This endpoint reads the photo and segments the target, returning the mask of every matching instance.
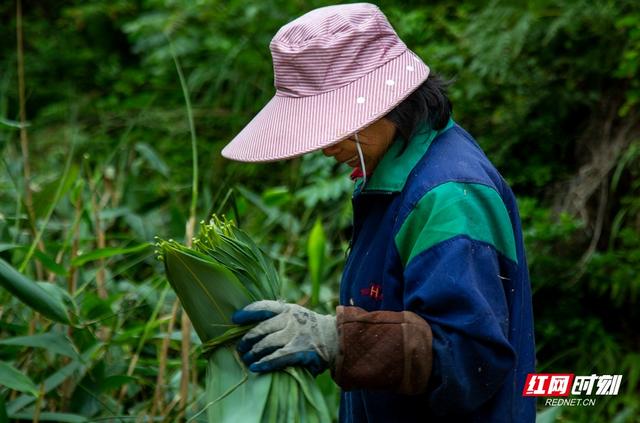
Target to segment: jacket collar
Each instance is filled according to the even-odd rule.
[[[355,193],[361,192],[398,192],[402,190],[408,178],[409,174],[426,152],[434,139],[439,135],[455,125],[454,119],[449,119],[449,121],[443,129],[437,131],[423,126],[417,130],[415,135],[408,142],[405,149],[399,154],[403,147],[403,143],[400,134],[396,137],[387,151],[383,156],[376,168],[374,173],[368,177],[366,186],[362,190],[362,177],[356,180]]]

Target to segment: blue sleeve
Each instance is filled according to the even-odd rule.
[[[498,253],[492,245],[460,235],[439,243],[413,257],[404,269],[405,288],[404,297],[404,308],[416,313],[425,319],[431,327],[433,335],[433,367],[428,389],[430,408],[439,414],[474,411],[494,395],[505,381],[509,372],[515,365],[516,355],[508,340],[509,317],[507,301],[502,283]]]

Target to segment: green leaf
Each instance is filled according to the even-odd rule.
[[[44,266],[46,268],[57,275],[63,276],[67,276],[69,271],[59,264],[55,262],[55,260],[47,255],[43,252],[38,249],[34,251],[34,255]]]
[[[0,361],[0,384],[17,391],[29,393],[37,397],[38,395],[38,389],[32,380],[27,376],[9,364],[4,362]]]
[[[207,370],[207,378],[206,395],[208,406],[208,416],[210,422],[228,422],[259,423],[267,405],[268,394],[274,383],[278,373],[257,374],[247,370],[237,356],[237,352],[231,347],[222,347],[215,350],[209,360]],[[279,384],[280,389],[286,388]]]
[[[170,249],[164,252],[164,260],[167,277],[180,300],[202,342],[204,342],[223,334],[233,325],[230,318],[231,314],[251,302],[251,296],[230,271],[221,265],[198,258],[178,250]]]
[[[311,297],[311,305],[316,306],[319,301],[319,293],[321,284],[325,273],[324,264],[325,259],[326,239],[321,220],[317,219],[312,229],[308,239],[307,246],[308,263],[309,267],[309,273],[311,277],[312,284]]]
[[[40,412],[39,417],[39,421],[49,421],[59,423],[84,423],[90,421],[85,417],[80,415],[68,413],[50,412]],[[33,420],[34,412],[24,412],[20,413],[10,415],[11,419],[29,420],[29,421]]]
[[[562,407],[551,407],[544,409],[536,414],[536,423],[554,423],[560,415],[562,411]]]
[[[202,348],[208,355],[206,405],[190,420],[207,411],[208,421],[223,422],[281,422],[285,421],[330,422],[330,417],[324,399],[312,376],[305,369],[295,369],[288,373],[277,372],[261,375],[248,371],[234,347],[227,342],[240,336],[251,327],[234,325],[230,321],[230,314],[250,301],[262,299],[275,299],[280,286],[279,278],[272,261],[262,252],[249,236],[229,222],[214,215],[210,223],[202,226],[192,249],[173,241],[159,241],[157,246],[162,255],[168,280],[180,299],[203,343]],[[321,226],[314,233],[314,248],[321,248],[324,256],[324,234]]]
[[[291,195],[288,188],[283,186],[278,187],[272,187],[265,190],[262,194],[262,199],[267,206],[276,207],[281,207],[289,203],[291,199]]]
[[[79,358],[73,360],[68,364],[55,372],[43,382],[45,395],[62,384],[66,380],[71,378],[75,381],[80,381],[88,369],[90,362],[98,351],[99,352],[103,344],[101,343],[96,343],[83,352]],[[22,395],[7,404],[7,411],[10,416],[35,401],[34,397],[30,395]]]
[[[302,391],[305,400],[308,406],[313,408],[320,416],[323,416],[323,420],[330,420],[326,403],[323,397],[320,389],[311,389],[309,388],[317,386],[314,377],[307,371],[303,368],[295,367],[290,367],[282,370],[291,376],[297,382],[299,390]]]
[[[13,128],[19,129],[23,127],[25,127],[25,128],[30,126],[30,123],[26,122],[23,125],[21,122],[0,117],[0,124]]]
[[[251,191],[241,186],[237,186],[236,188],[241,195],[256,206],[259,209],[266,214],[268,218],[263,227],[267,227],[273,223],[280,225],[281,227],[294,233],[298,233],[300,229],[300,222],[295,216],[288,212],[282,210],[277,207],[267,205],[262,199],[262,198]]]
[[[66,276],[68,275],[68,271],[54,260],[43,252],[38,249],[34,251],[35,257],[49,270],[57,275]],[[22,245],[6,243],[0,243],[0,252],[15,249],[27,251],[30,247],[27,245]]]
[[[61,323],[70,324],[68,312],[64,304],[59,298],[53,297],[44,289],[37,284],[20,273],[4,260],[0,259],[0,284],[13,294],[14,296],[34,310],[42,314],[50,319]]]
[[[99,388],[101,392],[106,392],[117,389],[126,384],[130,383],[134,383],[134,384],[139,382],[137,378],[131,376],[123,375],[115,375],[106,378],[100,382]]]
[[[38,281],[35,283],[41,288],[52,298],[60,302],[66,307],[68,316],[70,312],[76,313],[76,305],[73,299],[65,289],[61,287],[54,283]]]
[[[167,177],[169,176],[169,166],[162,160],[158,154],[152,147],[145,143],[135,143],[135,149],[147,162],[153,169],[157,171],[164,176]]]
[[[0,423],[9,423],[9,419],[6,410],[6,406],[4,397],[0,395]]]
[[[97,249],[87,253],[78,256],[72,260],[72,264],[75,268],[81,266],[90,261],[112,257],[116,255],[124,255],[142,251],[152,246],[152,244],[146,243],[141,244],[130,247],[109,247]]]
[[[37,218],[45,217],[52,203],[56,201],[56,194],[60,200],[65,193],[69,191],[78,178],[79,168],[72,165],[66,175],[65,181],[61,181],[57,178],[53,179],[45,184],[43,186],[40,190],[33,195],[33,208]]]
[[[22,346],[25,347],[42,348],[57,354],[59,354],[74,358],[79,356],[70,339],[66,335],[55,333],[46,333],[27,336],[14,337],[0,340],[0,345]]]
[[[17,244],[7,243],[0,243],[0,252],[5,251],[12,249],[21,248],[22,246]]]

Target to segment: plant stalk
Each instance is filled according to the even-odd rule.
[[[185,101],[186,108],[191,138],[192,162],[192,193],[188,219],[185,231],[186,245],[190,247],[193,239],[195,228],[198,194],[198,171],[197,148],[197,141],[192,108],[187,84],[177,56],[169,38],[169,45],[179,78],[181,87]],[[189,373],[190,363],[190,349],[191,323],[187,314],[183,311],[181,318],[181,331],[182,335],[181,350],[182,363],[181,370],[179,414],[177,420],[180,421],[184,420],[184,411],[188,402]]]
[[[154,421],[155,413],[163,410],[164,387],[168,353],[170,338],[172,332],[175,324],[179,303],[179,299],[176,299],[173,305],[167,329],[167,336],[163,337],[159,358],[158,372],[156,382],[153,400],[153,404],[151,412],[150,421]]]
[[[32,231],[35,237],[37,233],[36,222],[36,217],[33,205],[33,194],[31,188],[31,176],[29,146],[27,126],[24,65],[24,52],[23,33],[22,10],[22,4],[21,0],[17,0],[16,13],[17,62],[18,84],[20,131],[20,140],[23,165],[23,172],[25,191],[25,197],[24,199]],[[36,275],[39,280],[43,279],[43,269],[41,263],[36,261]],[[40,239],[38,243],[40,250],[44,251],[44,247],[43,243]]]

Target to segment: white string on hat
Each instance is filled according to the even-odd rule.
[[[359,141],[358,133],[356,131],[355,134],[355,138],[356,146],[358,153],[363,174],[363,187],[365,186],[367,179],[366,167],[365,166],[364,158],[361,147]]]

